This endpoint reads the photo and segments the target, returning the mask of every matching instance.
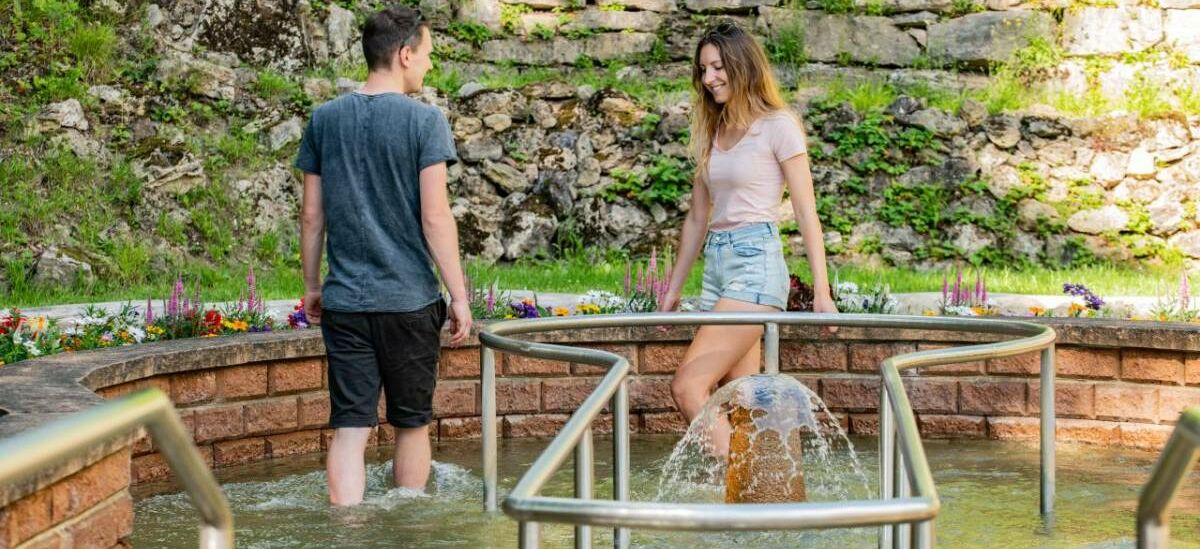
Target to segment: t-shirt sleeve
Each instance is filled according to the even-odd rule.
[[[302,139],[294,166],[299,169],[305,172],[317,175],[321,175],[321,161],[319,153],[318,139],[315,122],[316,116],[315,111],[307,126]]]
[[[428,121],[423,127],[420,149],[419,167],[420,171],[437,163],[444,162],[449,166],[457,162],[456,147],[446,117],[442,115],[440,111],[433,110],[428,117]]]
[[[772,126],[770,134],[770,141],[773,152],[778,162],[783,162],[796,156],[807,152],[806,138],[797,120],[791,116],[785,115],[779,115]]]

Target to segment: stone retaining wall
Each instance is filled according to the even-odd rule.
[[[156,387],[170,395],[210,467],[323,451],[332,432],[326,428],[328,405],[323,349],[317,331],[184,341],[97,352],[57,355],[0,369],[0,406],[10,413],[0,417],[0,436],[10,436],[139,388]],[[1200,331],[1195,326],[1054,320],[1060,338],[1056,351],[1058,440],[1158,450],[1165,441],[1181,409],[1200,404]],[[129,534],[133,520],[129,485],[169,478],[169,468],[147,438],[119,441],[89,457],[48,472],[34,482],[0,489],[0,548],[58,546],[112,547]],[[1036,440],[1040,389],[1037,354],[1009,358],[929,368],[906,376],[906,385],[924,437]],[[844,329],[831,338],[812,330],[787,328],[781,348],[781,369],[815,390],[853,435],[877,432],[878,363],[889,355],[950,345],[992,341],[988,336],[907,330]],[[597,384],[603,371],[596,367],[500,354],[498,358],[498,407],[503,437],[553,436]],[[670,397],[670,379],[690,340],[691,330],[607,329],[568,334],[539,334],[534,340],[585,345],[621,354],[631,360],[631,428],[640,433],[679,433],[685,426]],[[432,435],[442,441],[480,436],[478,347],[446,349],[441,361]],[[380,428],[372,437],[372,444],[389,444],[392,431]],[[598,423],[597,432],[612,432],[607,415]]]

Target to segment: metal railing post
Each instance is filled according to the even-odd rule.
[[[1040,402],[1041,406],[1040,419],[1040,511],[1043,518],[1052,519],[1054,511],[1056,474],[1056,423],[1055,400],[1055,382],[1056,376],[1054,360],[1054,344],[1041,351],[1041,360],[1040,375],[1041,387]]]
[[[1192,470],[1200,453],[1200,406],[1184,410],[1139,496],[1137,515],[1137,549],[1166,549],[1170,546],[1169,525],[1169,508],[1180,487]]]
[[[630,441],[628,383],[624,379],[617,389],[612,399],[612,405],[614,417],[613,470],[613,499],[619,502],[627,502],[630,498]],[[630,542],[630,531],[626,528],[614,528],[614,549],[628,549]]]
[[[486,512],[495,512],[497,508],[497,492],[498,474],[497,463],[498,446],[496,388],[495,351],[481,344],[480,364],[481,368],[481,429],[484,490],[484,507]]]
[[[575,498],[581,500],[591,500],[593,496],[593,447],[592,430],[589,426],[584,432],[576,447],[575,464]],[[591,549],[591,527],[578,523],[575,527],[575,549]]]
[[[778,374],[780,370],[779,339],[779,326],[777,323],[769,322],[765,324],[763,349],[764,371],[767,374]]]
[[[878,448],[879,460],[879,481],[880,499],[886,501],[894,498],[894,469],[893,460],[895,455],[892,450],[895,434],[891,407],[886,385],[881,380],[880,390]],[[891,549],[894,537],[894,525],[884,525],[879,527],[879,549]]]
[[[894,486],[893,491],[895,499],[909,498],[911,485],[904,457],[897,442],[898,434],[893,439],[890,451],[893,455],[893,478]],[[895,523],[893,533],[893,546],[897,549],[909,549],[911,542],[911,525],[904,523]]]
[[[537,549],[540,545],[540,532],[539,523],[535,522],[523,521],[518,523],[518,546],[522,549]]]

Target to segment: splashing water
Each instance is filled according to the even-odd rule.
[[[751,439],[762,433],[773,432],[774,438],[785,441],[799,434],[802,451],[772,453],[771,460],[790,460],[790,471],[797,476],[802,471],[808,500],[872,499],[867,475],[840,423],[815,393],[790,376],[759,374],[738,379],[724,386],[712,395],[663,465],[655,502],[724,502],[729,466],[713,437],[728,437],[728,416],[736,408],[747,408],[753,421]],[[802,464],[795,461],[802,452]]]

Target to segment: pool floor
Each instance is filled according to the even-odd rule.
[[[435,468],[428,495],[388,488],[388,454],[378,451],[369,452],[368,491],[364,505],[348,509],[332,509],[327,505],[322,456],[304,456],[228,468],[216,471],[233,508],[238,547],[256,548],[395,547],[418,548],[516,548],[516,523],[501,513],[492,515],[482,512],[478,440],[435,444]],[[1039,466],[1037,446],[1020,443],[985,441],[925,441],[943,507],[935,526],[938,546],[953,548],[1109,548],[1134,546],[1136,498],[1157,456],[1148,452],[1068,445],[1058,447],[1057,515],[1052,530],[1043,523],[1037,511]],[[800,547],[839,548],[876,547],[877,528],[830,531],[699,533],[633,531],[632,546],[654,548],[791,548]],[[197,518],[186,495],[166,483],[135,487],[134,548],[195,548],[197,543]],[[678,437],[642,435],[632,439],[632,499],[653,501],[658,495],[660,470]],[[1171,525],[1172,548],[1200,548],[1200,475],[1198,471],[1176,498]],[[506,439],[500,445],[501,494],[512,487],[549,441]],[[848,478],[844,492],[856,498],[877,491],[877,453],[874,438],[853,439],[868,484]],[[611,441],[597,439],[596,497],[611,496]],[[572,547],[573,529],[567,525],[543,525],[543,547]],[[545,495],[573,495],[570,461],[549,483]],[[596,547],[611,547],[611,530],[595,528],[592,535]]]

